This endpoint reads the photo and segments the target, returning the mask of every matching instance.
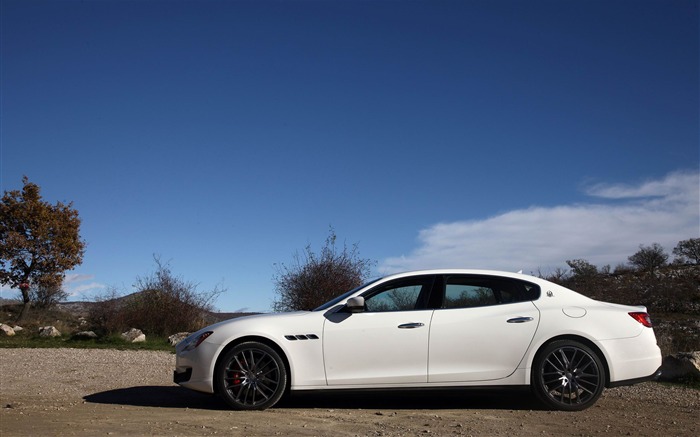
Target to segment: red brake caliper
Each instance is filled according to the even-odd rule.
[[[231,377],[232,379],[233,377],[233,384],[238,385],[242,382],[241,381],[240,376],[238,372],[232,372]]]

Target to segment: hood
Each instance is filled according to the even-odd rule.
[[[214,330],[221,327],[243,323],[248,323],[252,321],[257,321],[272,320],[279,321],[290,318],[295,318],[309,314],[311,311],[296,311],[298,312],[278,313],[274,313],[258,314],[246,316],[225,320],[203,328],[203,331],[210,330]]]

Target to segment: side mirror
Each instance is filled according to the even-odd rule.
[[[364,297],[360,296],[356,296],[358,297],[353,297],[347,300],[346,304],[346,308],[352,313],[356,313],[364,311],[365,303]]]

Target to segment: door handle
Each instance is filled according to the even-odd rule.
[[[424,323],[419,322],[415,322],[413,323],[408,323],[402,324],[397,327],[400,329],[412,329],[424,326]]]
[[[507,323],[520,323],[529,322],[535,320],[531,317],[515,317],[517,318],[512,318],[507,320]]]

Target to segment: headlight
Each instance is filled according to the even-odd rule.
[[[197,334],[193,335],[187,338],[181,342],[178,346],[178,352],[188,352],[195,349],[208,337],[213,334],[213,331],[207,331]]]

